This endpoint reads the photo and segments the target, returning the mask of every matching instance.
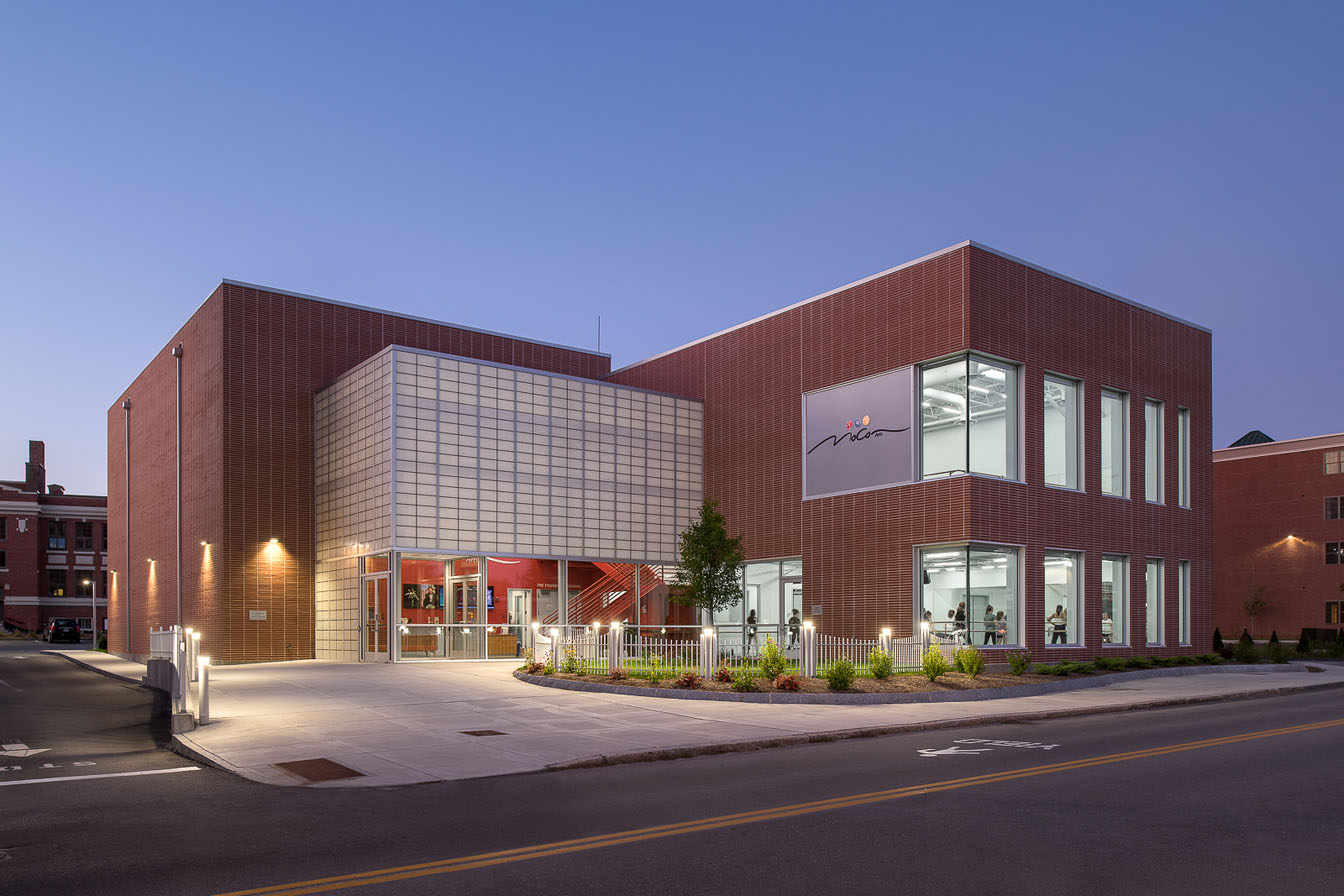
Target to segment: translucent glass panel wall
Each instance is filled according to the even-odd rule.
[[[356,367],[315,398],[315,455],[314,459],[317,549],[315,580],[315,649],[317,658],[352,660],[358,658],[361,628],[358,555],[372,548],[387,548],[391,543],[392,457],[392,400],[390,356],[382,354]]]
[[[1044,604],[1046,631],[1045,643],[1052,645],[1076,645],[1082,643],[1080,635],[1083,615],[1082,592],[1083,566],[1081,553],[1046,551],[1044,555]]]
[[[703,408],[700,402],[610,385],[402,349],[390,350],[394,361],[396,540],[399,547],[417,550],[533,556],[562,556],[673,563],[679,534],[694,518],[703,493]]]
[[[1014,479],[1018,477],[1017,452],[1017,423],[1019,415],[1016,380],[1016,368],[968,355],[951,361],[921,369],[921,477],[927,479],[970,473]]]
[[[1100,446],[1101,474],[1101,490],[1103,494],[1118,497],[1127,497],[1127,397],[1122,393],[1103,389],[1101,393],[1101,442]]]
[[[1164,470],[1163,403],[1152,400],[1146,400],[1145,407],[1145,498],[1148,502],[1160,503],[1164,502]]]

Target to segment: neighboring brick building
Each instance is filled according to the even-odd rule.
[[[211,656],[226,662],[312,657],[384,659],[515,655],[518,625],[624,620],[640,628],[697,624],[666,606],[666,565],[701,493],[717,501],[747,550],[743,604],[714,622],[744,632],[749,612],[762,632],[780,632],[794,609],[833,635],[913,634],[927,612],[935,628],[967,627],[975,641],[1061,659],[1203,650],[1211,631],[1211,336],[1206,330],[968,241],[613,373],[606,356],[225,281],[109,411],[113,650],[143,654],[149,626],[176,622],[175,360],[170,350],[182,345],[182,622],[205,630]]]
[[[47,485],[44,442],[31,441],[23,480],[0,480],[0,601],[5,626],[30,631],[40,631],[49,619],[61,617],[76,618],[84,631],[101,630],[106,614],[106,500],[103,496],[67,495],[61,485]],[[96,620],[93,606],[96,597]]]
[[[1276,631],[1283,640],[1296,639],[1304,628],[1340,628],[1344,593],[1344,433],[1274,442],[1261,434],[1250,434],[1233,446],[1213,452],[1214,499],[1219,510],[1214,523],[1215,574],[1213,600],[1214,623],[1228,641],[1246,629],[1262,641]],[[1265,606],[1252,620],[1246,604],[1257,596]]]

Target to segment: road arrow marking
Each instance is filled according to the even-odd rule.
[[[3,744],[4,750],[0,752],[0,756],[11,756],[20,758],[24,758],[49,751],[50,748],[30,749],[25,744],[17,743],[15,744]]]
[[[926,749],[922,749],[918,751],[919,755],[929,758],[946,755],[958,755],[975,754],[990,751],[987,749],[962,749],[956,746],[940,749],[942,750]]]

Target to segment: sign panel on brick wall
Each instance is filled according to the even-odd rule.
[[[914,481],[913,368],[907,367],[859,380],[803,394],[803,500],[882,488]]]

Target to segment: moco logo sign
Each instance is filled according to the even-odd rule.
[[[803,395],[803,499],[870,490],[914,481],[913,409],[913,368],[908,367]]]

